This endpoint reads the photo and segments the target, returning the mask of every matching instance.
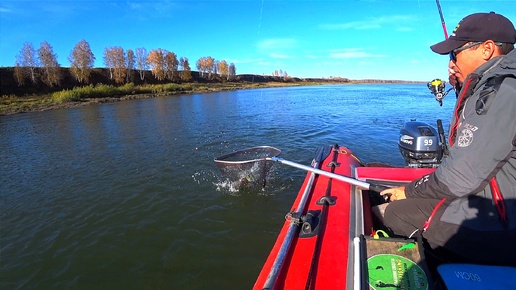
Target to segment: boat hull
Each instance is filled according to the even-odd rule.
[[[290,213],[295,213],[303,203],[303,194],[308,191],[306,202],[301,210],[301,217],[313,212],[317,217],[316,222],[311,226],[317,230],[311,235],[303,232],[303,226],[296,226],[295,219],[287,218],[284,223],[265,263],[252,289],[358,289],[357,264],[355,260],[353,240],[362,235],[371,235],[373,228],[373,222],[368,192],[341,180],[334,180],[322,175],[313,176],[309,171],[291,208]],[[356,156],[348,148],[341,146],[334,146],[331,153],[321,162],[320,169],[326,171],[332,171],[331,164],[335,164],[334,173],[367,181],[372,179],[381,181],[402,183],[408,182],[432,171],[434,169],[422,169],[375,167],[364,167]],[[288,236],[293,227],[296,231],[293,237]],[[312,184],[310,178],[315,178]]]

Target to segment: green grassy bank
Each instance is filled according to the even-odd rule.
[[[7,95],[2,96],[0,102],[0,115],[7,115],[25,112],[41,111],[60,108],[64,108],[125,100],[134,99],[148,98],[160,96],[168,96],[180,94],[204,93],[211,92],[244,89],[287,86],[316,85],[321,83],[315,82],[262,82],[258,83],[238,82],[229,82],[225,83],[194,83],[176,84],[178,83],[136,85],[129,83],[122,86],[107,85],[103,84],[91,85],[58,91],[47,94],[23,96]]]

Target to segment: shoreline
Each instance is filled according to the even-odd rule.
[[[191,77],[188,81],[172,80],[157,80],[149,70],[144,72],[145,78],[139,79],[135,70],[131,70],[129,79],[122,84],[115,83],[108,69],[100,68],[92,68],[89,80],[85,83],[78,82],[70,72],[70,68],[62,68],[62,78],[58,86],[49,86],[40,80],[33,83],[17,83],[13,67],[0,68],[0,91],[2,92],[0,100],[0,116],[82,106],[136,99],[203,93],[217,92],[233,90],[263,88],[347,84],[385,84],[422,83],[415,81],[367,79],[357,80],[339,77],[325,78],[305,78],[247,74],[240,74],[229,80],[222,78],[218,75],[204,76],[196,71],[191,71]]]
[[[60,103],[56,102],[52,99],[51,94],[45,94],[22,97],[2,97],[0,104],[0,116],[5,116],[24,113],[39,112],[58,109],[70,108],[130,100],[164,97],[180,95],[186,95],[210,93],[235,90],[282,87],[310,86],[325,85],[342,85],[365,84],[379,84],[379,82],[347,81],[348,82],[336,81],[305,81],[301,82],[262,82],[250,83],[246,82],[214,83],[198,83],[193,86],[189,82],[189,87],[173,91],[150,93],[131,94],[111,97],[82,98],[78,101],[68,101]],[[383,84],[399,84],[404,82],[387,82]],[[419,83],[417,82],[405,82],[407,83]]]
[[[52,100],[51,96],[47,94],[43,95],[35,95],[26,97],[6,98],[2,99],[0,105],[0,116],[5,116],[24,113],[38,112],[59,109],[70,108],[100,104],[118,102],[122,101],[181,95],[186,95],[211,93],[236,90],[265,88],[284,87],[305,86],[331,84],[338,84],[336,83],[311,82],[309,83],[296,83],[267,82],[263,83],[243,83],[226,85],[220,84],[203,84],[200,86],[185,90],[151,93],[123,95],[119,97],[82,98],[78,101],[69,101],[61,103],[57,103]]]

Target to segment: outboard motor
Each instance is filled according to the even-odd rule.
[[[399,147],[401,153],[409,167],[438,167],[441,161],[443,154],[443,147],[440,138],[441,138],[436,129],[426,123],[414,121],[410,121],[405,123],[403,128],[400,130]]]

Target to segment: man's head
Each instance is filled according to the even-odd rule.
[[[469,15],[460,21],[449,38],[430,47],[432,51],[443,55],[450,54],[450,70],[454,72],[457,79],[462,83],[467,75],[474,71],[478,67],[492,58],[507,53],[512,50],[516,41],[516,31],[512,22],[502,15],[492,12],[490,13],[478,13]]]

